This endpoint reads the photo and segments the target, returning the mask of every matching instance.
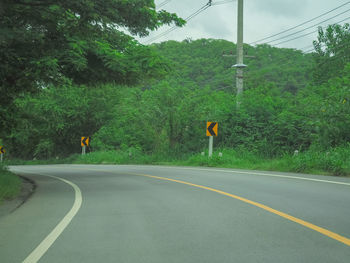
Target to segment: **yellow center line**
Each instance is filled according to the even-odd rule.
[[[174,182],[206,190],[210,191],[226,196],[233,198],[252,205],[260,208],[284,218],[296,223],[313,230],[340,242],[350,247],[350,239],[333,232],[324,228],[318,226],[311,223],[295,217],[283,212],[277,210],[270,207],[254,201],[232,194],[216,189],[209,187],[196,184],[184,181],[169,178],[143,174],[130,173],[122,172],[124,174],[139,176],[162,180]],[[115,172],[110,171],[106,170],[88,169],[83,170],[91,170],[111,173],[115,174]],[[81,167],[77,169],[82,169]]]

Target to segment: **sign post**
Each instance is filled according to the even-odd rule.
[[[83,155],[87,154],[86,153],[86,146],[89,146],[90,138],[88,137],[81,137],[82,154]]]
[[[6,152],[3,146],[0,146],[0,161],[2,164],[3,160],[3,156],[5,153]]]
[[[218,135],[218,123],[216,122],[207,122],[207,127],[206,134],[209,138],[209,149],[208,156],[211,157],[212,157],[213,147],[213,137]]]
[[[208,156],[211,157],[212,157],[213,147],[213,136],[210,136],[209,139],[209,147]]]
[[[82,149],[82,155],[85,155],[86,153],[86,146],[83,146]]]

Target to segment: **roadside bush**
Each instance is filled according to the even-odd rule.
[[[345,175],[350,173],[350,149],[349,145],[347,146],[334,148],[327,151],[322,151],[310,150],[299,154],[290,159],[290,170],[297,172],[310,172],[325,171],[337,176]]]

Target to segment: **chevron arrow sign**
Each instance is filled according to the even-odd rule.
[[[81,137],[81,144],[82,148],[84,146],[89,146],[89,144],[90,138],[88,137]]]
[[[218,123],[216,122],[207,122],[207,126],[206,135],[209,136],[217,136],[218,132]]]

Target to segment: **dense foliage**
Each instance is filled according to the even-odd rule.
[[[163,10],[156,12],[153,0],[135,0],[131,1],[115,0],[98,1],[94,0],[60,0],[56,1],[38,0],[1,0],[0,5],[0,89],[1,96],[0,115],[1,131],[12,126],[12,112],[15,110],[12,103],[15,98],[25,92],[35,92],[52,85],[58,86],[65,85],[71,81],[77,85],[82,84],[93,85],[103,83],[135,84],[146,78],[164,75],[166,71],[165,62],[150,49],[141,45],[132,37],[124,32],[128,32],[134,35],[144,36],[161,25],[174,23],[180,27],[185,22],[174,14],[167,13]]]
[[[350,59],[350,25],[346,24],[342,26],[337,24],[333,24],[335,25],[330,25],[325,31],[321,26],[319,29],[318,39],[314,43],[315,50],[318,54],[314,57],[316,62],[313,69],[314,81],[316,83],[323,83],[327,82],[330,78],[338,76],[342,73],[343,68],[349,63]]]
[[[91,136],[92,142],[89,151],[115,151],[128,153],[132,152],[154,154],[165,156],[179,156],[185,153],[199,152],[207,148],[207,138],[205,134],[206,121],[219,121],[219,136],[214,139],[215,147],[228,148],[237,150],[242,149],[264,157],[289,156],[297,150],[312,152],[300,158],[323,157],[317,152],[345,153],[350,146],[350,42],[348,26],[331,25],[324,33],[320,28],[318,40],[314,42],[315,52],[311,54],[304,54],[300,51],[292,49],[282,49],[264,45],[253,46],[245,45],[247,69],[245,76],[245,90],[239,109],[236,105],[235,71],[232,67],[236,58],[230,54],[236,49],[234,44],[224,40],[202,39],[198,40],[170,41],[139,48],[146,49],[154,57],[161,57],[168,62],[166,66],[154,62],[154,67],[169,67],[170,71],[162,77],[132,85],[135,77],[130,77],[132,81],[128,82],[101,83],[92,80],[80,81],[80,74],[72,73],[72,79],[61,84],[53,83],[48,84],[36,95],[23,95],[16,99],[14,105],[18,109],[11,117],[15,126],[3,139],[11,156],[25,158],[49,158],[65,156],[80,152],[80,136]],[[343,164],[334,164],[337,158],[324,157],[325,163],[338,168]],[[132,70],[141,79],[147,70],[143,69],[142,73]],[[332,71],[324,67],[325,63],[334,65]],[[294,165],[300,168],[301,162]]]

